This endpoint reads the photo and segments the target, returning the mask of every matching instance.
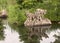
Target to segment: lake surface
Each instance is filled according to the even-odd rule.
[[[4,25],[5,28],[1,30],[0,31],[0,43],[60,43],[60,25],[56,24],[48,26],[40,26],[30,27],[26,27],[22,26],[18,27],[15,25],[9,25],[7,21],[4,21],[3,27]]]

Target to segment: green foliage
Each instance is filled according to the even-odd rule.
[[[27,9],[31,11],[32,12],[36,11],[34,10],[38,8],[46,9],[47,10],[47,14],[44,16],[50,19],[52,21],[60,21],[60,9],[59,11],[60,7],[60,3],[59,5],[60,1],[58,0],[20,0],[18,1],[22,3],[18,3],[21,7],[23,9]]]
[[[4,40],[5,36],[4,38],[4,30],[3,32],[4,29],[2,24],[2,20],[0,18],[0,40]]]
[[[18,5],[12,6],[14,5],[9,5],[7,9],[8,9],[8,16],[9,18],[8,19],[9,23],[12,23],[10,24],[15,23],[19,25],[23,24],[26,18],[25,13],[25,11],[24,10],[20,10]]]
[[[21,25],[24,24],[25,19],[26,20],[26,16],[25,16],[25,13],[28,9],[30,12],[34,12],[36,7],[35,7],[37,5],[37,0],[14,0],[16,1],[15,3],[13,3],[11,4],[10,2],[13,1],[12,0],[8,3],[8,5],[7,4],[8,16],[9,18],[8,18],[9,23],[11,23],[11,24],[17,24],[17,25]],[[16,2],[17,2],[17,3]],[[21,3],[20,3],[21,2]],[[9,3],[10,3],[10,4]]]
[[[14,23],[19,25],[23,24],[26,19],[25,12],[25,11],[29,10],[31,12],[36,12],[34,11],[38,8],[46,9],[47,10],[47,14],[44,16],[50,19],[52,21],[60,21],[60,0],[0,0],[0,10],[5,9],[3,8],[7,9],[8,13],[8,17],[10,17],[8,19],[9,23],[13,24]]]
[[[18,3],[22,8],[23,9],[24,8],[28,9],[34,7],[35,7],[36,3],[36,1],[34,0],[20,0],[22,1],[19,0],[17,1]],[[21,2],[21,3],[20,4],[20,2]]]
[[[60,7],[60,3],[59,5],[60,1],[58,0],[50,0],[46,3],[44,3],[43,7],[44,5],[44,9],[47,9],[47,13],[48,14],[44,15],[52,21],[60,21],[60,9],[59,11]]]

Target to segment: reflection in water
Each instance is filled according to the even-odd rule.
[[[39,42],[44,43],[58,43],[58,42],[59,38],[56,42],[56,38],[55,35],[59,36],[57,35],[59,35],[58,32],[60,32],[60,25],[56,25],[56,24],[52,26],[49,30],[51,32],[46,32],[49,37],[50,38],[45,39],[43,36],[43,40]],[[60,43],[60,40],[59,42]]]
[[[58,27],[54,26],[44,26],[32,27],[27,27],[21,26],[23,27],[16,27],[18,28],[15,27],[17,32],[18,32],[20,36],[19,35],[19,39],[22,39],[20,40],[25,42],[23,43],[54,43],[56,41],[56,37],[54,37],[54,35],[59,33],[57,32],[60,31],[59,27],[57,26]],[[14,28],[14,30],[15,30],[15,29]]]
[[[54,35],[56,39],[54,43],[60,43],[60,35]]]
[[[4,30],[3,32],[4,29],[2,24],[2,20],[0,18],[0,40],[4,40],[5,36],[4,38]]]
[[[18,27],[15,25],[11,25],[11,27],[7,24],[9,23],[5,23],[4,25],[6,28],[7,29],[3,28],[5,29],[0,28],[0,43],[60,43],[60,25],[56,25],[55,23],[55,25],[47,26],[40,26],[30,27],[18,26]],[[0,26],[2,26],[1,24]]]
[[[5,36],[4,40],[0,40],[0,43],[22,43],[24,42],[20,42],[19,39],[19,34],[15,31],[12,29],[11,28],[8,24],[6,21],[7,24],[2,25],[6,27],[7,28],[4,28],[3,32],[4,30],[4,32],[0,34],[3,34],[4,33],[4,38]],[[2,38],[3,36],[0,37]]]
[[[28,37],[31,41],[32,39],[32,42],[38,43],[39,42],[40,43],[39,39],[40,40],[42,40],[42,37],[48,38],[48,35],[46,33],[47,29],[48,31],[51,26],[40,26],[38,27],[30,27],[29,30],[29,36]],[[34,40],[33,41],[33,39],[34,39]],[[38,42],[35,42],[36,41]]]
[[[20,33],[21,36],[20,36],[20,39],[24,41],[24,43],[56,43],[56,37],[54,36],[55,34],[57,35],[60,30],[59,27],[56,27],[56,26],[55,27],[52,27],[52,26],[38,26],[38,27],[27,27],[27,29],[26,28],[19,28],[19,32],[18,33]],[[27,30],[27,29],[29,29]],[[25,30],[26,29],[26,30]],[[24,32],[25,31],[25,32]],[[22,32],[23,32],[23,33]],[[59,39],[58,40],[59,40]],[[60,42],[60,41],[59,42]]]

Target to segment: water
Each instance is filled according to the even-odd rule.
[[[0,31],[3,31],[1,32],[0,33],[0,43],[60,43],[60,25],[55,24],[55,25],[46,26],[42,26],[28,27],[23,27],[25,26],[18,27],[15,25],[9,25],[7,21],[5,22],[4,20],[4,24],[5,28],[1,30]]]

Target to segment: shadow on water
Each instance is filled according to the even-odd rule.
[[[34,26],[34,27],[25,27],[25,26],[8,25],[8,23],[5,24],[6,25],[6,29],[1,29],[6,32],[3,32],[2,33],[0,32],[0,34],[2,34],[1,38],[4,39],[3,43],[60,43],[60,25],[59,24],[53,24],[49,26]],[[5,36],[3,35],[6,34]],[[4,37],[6,37],[4,38]],[[1,30],[0,30],[1,31]],[[3,37],[3,38],[2,37]]]

